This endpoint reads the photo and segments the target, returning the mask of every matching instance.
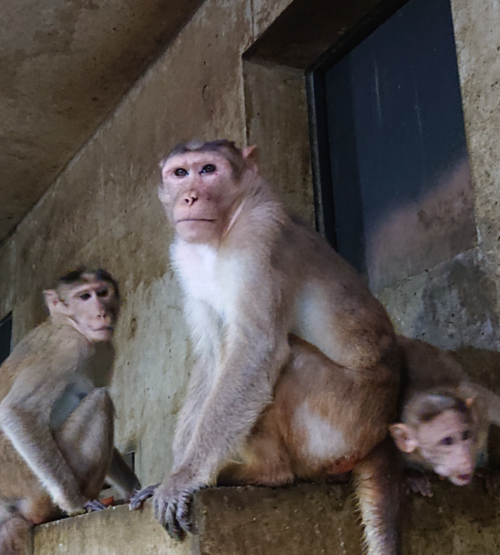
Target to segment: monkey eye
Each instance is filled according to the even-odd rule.
[[[97,296],[103,298],[101,297],[106,297],[108,294],[108,289],[103,289],[96,292]]]
[[[450,436],[448,436],[440,440],[439,444],[442,445],[449,446],[453,445],[454,441],[452,437]]]
[[[90,293],[85,292],[85,293],[80,294],[79,297],[80,299],[85,301],[89,299],[91,297]]]
[[[212,164],[207,164],[205,165],[204,165],[200,173],[212,173],[216,171],[216,166]]]
[[[188,171],[183,168],[177,168],[174,172],[175,176],[182,177],[188,175]]]
[[[465,441],[466,441],[472,437],[472,435],[471,430],[465,430],[462,435],[462,440]]]

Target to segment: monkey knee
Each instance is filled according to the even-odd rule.
[[[102,388],[95,388],[91,393],[90,392],[84,400],[102,409],[109,410],[113,410],[113,403],[110,394],[106,388],[100,387]]]

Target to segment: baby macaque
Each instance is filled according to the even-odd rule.
[[[178,420],[174,444],[174,469],[161,485],[147,488],[133,497],[131,506],[138,507],[152,494],[157,518],[177,540],[193,529],[191,503],[195,491],[218,482],[280,486],[301,479],[325,479],[353,470],[369,555],[395,555],[398,551],[397,517],[399,500],[396,473],[381,441],[387,436],[387,425],[395,417],[399,375],[399,355],[391,322],[381,304],[375,299],[356,273],[319,235],[289,216],[260,174],[254,146],[240,151],[233,143],[225,140],[178,146],[161,165],[162,177],[158,195],[176,235],[171,248],[171,259],[184,294],[185,313],[197,361],[192,371],[189,392]]]
[[[493,424],[500,425],[500,398],[486,388],[470,381],[459,363],[448,353],[422,341],[398,337],[406,366],[408,381],[405,392],[400,422],[390,426],[390,431],[399,450],[403,453],[406,464],[409,468],[408,484],[411,489],[426,495],[432,495],[429,479],[420,472],[431,471],[459,486],[470,483],[476,468],[486,463],[489,426]]]
[[[106,478],[128,498],[141,484],[114,447],[113,438],[114,407],[106,388],[96,386],[96,381],[101,382],[110,368],[102,368],[102,361],[96,353],[96,344],[111,342],[120,306],[118,285],[112,276],[104,270],[90,271],[79,269],[61,278],[54,289],[45,291],[45,300],[51,316],[22,339],[0,368],[0,554],[5,555],[24,555],[31,526],[54,519],[64,513],[73,515],[105,507],[96,499]]]

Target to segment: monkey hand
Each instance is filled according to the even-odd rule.
[[[138,491],[134,492],[130,498],[129,505],[130,510],[137,510],[142,508],[145,501],[153,496],[156,490],[160,484],[155,484],[157,485],[148,486]]]
[[[412,492],[421,494],[422,496],[429,497],[433,496],[432,488],[429,476],[417,470],[411,469],[405,469],[405,476],[404,481],[405,491],[407,495]]]
[[[475,474],[484,481],[484,485],[487,492],[490,495],[497,496],[500,490],[500,473],[498,469],[490,467],[480,468],[476,470]]]
[[[154,495],[153,501],[155,516],[166,529],[169,535],[174,539],[179,541],[183,539],[187,532],[193,532],[194,528],[192,509],[193,497],[195,492],[207,486],[206,484],[187,479],[179,472],[171,476],[163,483],[158,487]]]

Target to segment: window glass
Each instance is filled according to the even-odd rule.
[[[451,14],[449,0],[411,0],[336,64],[323,71],[324,103],[327,127],[329,182],[332,189],[336,242],[339,252],[368,277],[371,288],[376,289],[436,265],[473,246],[475,242],[472,189],[466,144]]]
[[[12,312],[0,322],[0,364],[7,358],[10,353],[11,349],[12,331]]]

